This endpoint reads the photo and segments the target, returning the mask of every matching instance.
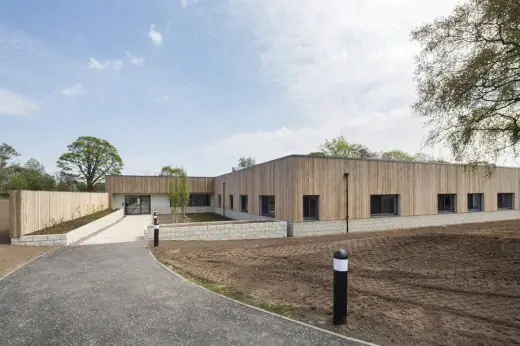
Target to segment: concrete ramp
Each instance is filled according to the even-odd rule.
[[[111,243],[120,243],[127,242],[144,241],[144,230],[147,225],[151,224],[151,215],[130,215],[124,217],[121,221],[101,232],[83,241],[79,245],[104,244]]]

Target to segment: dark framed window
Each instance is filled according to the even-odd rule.
[[[222,198],[220,193],[218,196],[218,208],[222,208]]]
[[[512,193],[498,193],[497,196],[497,208],[500,209],[514,209],[514,194]]]
[[[370,208],[372,216],[394,216],[399,215],[399,195],[371,195],[370,200]]]
[[[190,194],[188,205],[189,207],[200,206],[211,206],[211,202],[210,195],[208,194]]]
[[[303,198],[303,219],[306,220],[319,220],[319,196],[317,195],[304,195]]]
[[[467,203],[468,207],[468,211],[474,212],[479,211],[483,211],[483,193],[471,193],[467,195],[468,199]]]
[[[275,216],[275,196],[260,196],[260,215],[274,218]]]
[[[248,212],[248,196],[246,195],[240,195],[240,211],[246,213]]]
[[[450,213],[448,212],[455,213],[456,211],[456,194],[438,194],[438,212],[441,213]]]
[[[232,210],[234,209],[234,204],[233,195],[229,195],[229,209]]]

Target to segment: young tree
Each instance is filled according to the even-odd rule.
[[[186,217],[186,211],[189,201],[190,192],[189,191],[188,181],[186,171],[184,168],[173,168],[170,166],[165,166],[161,171],[161,175],[173,176],[173,180],[170,184],[170,202],[172,209],[172,213],[177,223],[178,221],[178,215],[179,209],[183,216],[183,222]]]
[[[427,123],[430,127],[428,144],[443,143],[448,145],[456,161],[475,162],[488,159],[495,160],[506,151],[512,151],[517,157],[520,137],[520,0],[468,0],[464,3],[457,6],[449,16],[440,18],[413,31],[412,38],[422,46],[422,52],[417,58],[416,74],[417,78],[418,100],[414,105],[415,110],[428,119]]]
[[[255,159],[254,157],[240,157],[238,161],[238,167],[245,168],[251,167],[255,165],[256,164]]]
[[[169,194],[170,200],[170,205],[172,209],[172,213],[174,217],[176,224],[178,221],[178,209],[180,205],[180,196],[178,178],[177,180],[176,176],[170,184],[170,190]]]
[[[169,165],[167,166],[163,166],[159,174],[161,176],[176,176],[183,173],[181,168],[173,168],[173,167]]]
[[[106,140],[89,136],[80,137],[68,146],[68,152],[61,155],[56,165],[61,169],[63,173],[78,179],[86,184],[87,191],[94,191],[96,183],[104,181],[105,177],[108,175],[120,174],[123,167],[123,162],[116,148]]]
[[[190,193],[189,189],[187,176],[186,171],[182,168],[182,172],[177,178],[179,182],[179,200],[183,215],[183,220],[187,219],[186,218],[186,211],[189,201]]]

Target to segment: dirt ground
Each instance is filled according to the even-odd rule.
[[[27,246],[5,245],[0,245],[0,278],[23,264],[28,261],[52,249],[52,247],[37,247]]]
[[[91,214],[72,220],[60,223],[37,231],[30,234],[31,235],[61,234],[63,234],[85,225],[94,221],[110,214],[116,211],[111,209],[107,209],[102,211]]]
[[[196,277],[218,284],[230,286],[257,302],[290,304],[297,319],[350,336],[384,345],[503,345],[520,344],[520,221],[512,221],[385,232],[301,238],[214,242],[194,242],[162,241],[160,247],[152,249],[159,259]],[[330,323],[332,306],[332,253],[340,247],[349,250],[348,326],[335,327]]]
[[[182,219],[180,214],[177,221],[179,223],[206,222],[225,221],[234,220],[215,213],[195,213],[193,214],[186,214],[186,218]],[[168,224],[175,223],[175,218],[171,215],[158,215],[159,224]]]

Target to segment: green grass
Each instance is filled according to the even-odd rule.
[[[183,277],[213,292],[218,293],[235,300],[254,306],[258,307],[267,311],[287,317],[292,317],[296,315],[294,308],[288,304],[277,302],[258,301],[242,293],[232,286],[214,283],[208,280],[197,277],[189,273],[185,270],[171,266],[168,262],[159,259],[159,261]]]

